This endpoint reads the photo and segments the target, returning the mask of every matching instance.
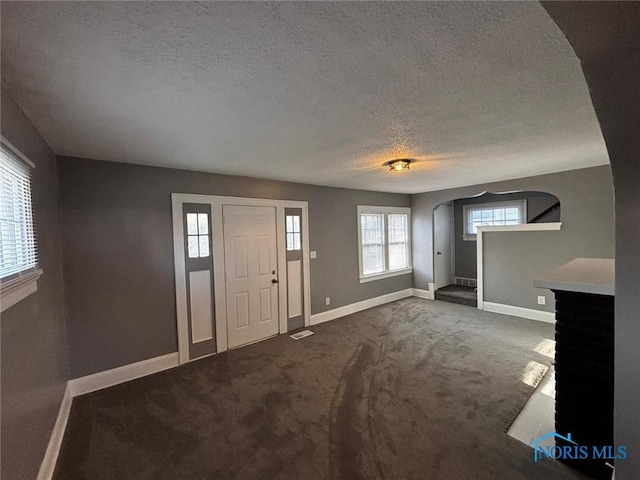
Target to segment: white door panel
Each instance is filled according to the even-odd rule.
[[[288,298],[287,296],[288,303],[288,312],[289,318],[294,318],[302,315],[302,264],[301,260],[287,261]]]
[[[234,279],[242,279],[248,277],[247,266],[248,261],[247,254],[247,250],[246,245],[247,241],[246,237],[237,236],[233,238],[234,266],[232,273]]]
[[[223,206],[227,309],[228,345],[231,348],[253,342],[277,334],[279,330],[278,305],[278,284],[271,281],[277,278],[276,220],[275,207],[231,206]]]
[[[258,262],[259,268],[258,273],[261,275],[269,275],[272,267],[270,251],[270,238],[267,236],[260,236],[256,239],[258,240]],[[274,219],[275,222],[275,216]]]
[[[191,311],[191,340],[194,344],[213,339],[213,328],[211,286],[211,273],[208,269],[204,271],[193,271],[189,272],[189,283],[190,287],[189,291]]]
[[[259,291],[260,309],[259,321],[263,322],[271,320],[272,316],[272,304],[271,300],[272,294],[272,288],[264,288]]]
[[[249,326],[249,297],[248,292],[241,292],[234,295],[235,305],[231,307],[231,312],[235,314],[235,324],[236,328],[243,328]]]
[[[452,258],[453,207],[449,204],[441,204],[434,211],[434,281],[436,290],[451,284],[453,279]]]

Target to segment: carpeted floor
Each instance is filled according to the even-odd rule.
[[[58,480],[143,479],[200,480],[225,479],[492,479],[576,479],[585,477],[556,462],[533,462],[533,451],[504,433],[534,389],[521,380],[535,362],[548,367],[551,360],[533,349],[545,339],[553,337],[553,325],[483,312],[454,304],[409,298],[313,327],[316,334],[297,342],[285,335],[75,399],[54,478]]]

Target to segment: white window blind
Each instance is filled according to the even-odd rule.
[[[33,220],[31,189],[31,168],[4,144],[0,144],[0,279],[3,283],[35,271],[38,265],[38,260],[34,225]]]

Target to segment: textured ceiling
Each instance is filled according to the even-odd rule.
[[[412,193],[604,164],[609,160],[578,60],[565,38],[538,3],[431,2],[318,2],[282,3],[2,2],[2,82],[57,154],[364,189]],[[381,164],[394,157],[417,158],[409,173],[392,175]]]

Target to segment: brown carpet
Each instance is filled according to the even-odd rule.
[[[75,399],[55,475],[56,480],[144,479],[200,480],[221,479],[538,479],[542,480],[585,478],[558,462],[533,462],[533,451],[504,433],[534,389],[520,380],[530,360],[549,366],[551,359],[533,351],[540,341],[553,337],[553,325],[483,312],[459,305],[409,298],[313,327],[316,334],[297,342],[285,335]]]

